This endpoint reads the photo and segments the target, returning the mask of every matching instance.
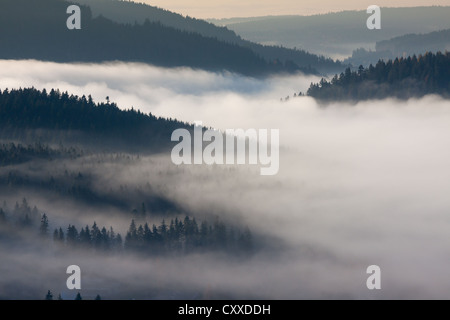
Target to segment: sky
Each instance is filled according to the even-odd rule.
[[[202,19],[213,18],[250,17],[272,15],[307,15],[332,12],[336,12],[346,10],[364,10],[369,6],[375,4],[381,7],[403,7],[422,6],[439,5],[446,6],[450,5],[450,0],[379,0],[375,1],[371,0],[348,0],[342,1],[326,0],[319,2],[315,0],[280,0],[276,1],[272,0],[199,0],[193,1],[179,0],[139,0],[142,2],[179,13]]]

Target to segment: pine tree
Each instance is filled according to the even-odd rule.
[[[146,224],[145,222],[144,229],[144,241],[146,245],[147,245],[151,244],[152,240],[152,232],[149,227],[147,222]]]
[[[110,241],[109,237],[108,232],[105,227],[103,227],[100,234],[101,236],[101,248],[104,250],[108,250],[110,247]]]
[[[119,232],[116,236],[115,243],[116,250],[117,249],[123,249],[123,242],[122,237]]]
[[[57,229],[55,229],[53,235],[53,239],[54,243],[57,243],[59,240],[59,234]]]
[[[37,219],[39,215],[39,211],[37,207],[35,206],[34,205],[32,212],[31,210],[31,215],[32,219]]]
[[[64,232],[60,226],[59,231],[58,240],[62,243],[64,243],[65,238],[64,236]]]
[[[67,240],[67,244],[71,245],[75,245],[78,241],[79,240],[78,233],[78,232],[75,226],[69,225],[68,229],[67,230],[67,237],[66,235]]]
[[[48,219],[46,214],[44,213],[41,219],[40,231],[40,235],[46,237],[48,234],[49,224]]]
[[[129,228],[129,233],[134,237],[136,235],[137,231],[136,224],[135,225],[135,221],[133,218]]]
[[[125,246],[128,248],[132,249],[136,249],[138,241],[137,238],[138,238],[137,234],[137,230],[136,226],[135,221],[133,218],[125,238]]]
[[[31,219],[30,219],[28,214],[25,214],[25,216],[21,222],[22,226],[27,228],[31,226],[32,224],[32,223]]]
[[[86,225],[85,229],[81,229],[80,234],[80,240],[82,244],[86,246],[90,246],[91,242],[91,232],[88,226]]]
[[[48,292],[45,298],[45,300],[53,300],[53,295],[49,289]]]
[[[101,233],[95,221],[91,229],[91,235],[92,243],[95,248],[99,248],[101,244]]]
[[[81,294],[79,293],[78,292],[75,298],[75,300],[82,300]]]

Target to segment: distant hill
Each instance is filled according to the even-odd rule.
[[[236,44],[243,47],[251,49],[255,53],[268,61],[274,61],[278,64],[290,61],[296,64],[305,72],[312,68],[324,73],[337,72],[341,71],[345,68],[339,63],[327,58],[308,53],[308,47],[300,48],[297,50],[279,46],[265,46],[243,39],[234,32],[223,26],[217,26],[204,20],[187,17],[163,9],[148,5],[129,1],[107,0],[74,0],[72,1],[91,7],[93,17],[102,16],[116,22],[124,24],[143,24],[147,18],[151,22],[160,22],[162,25],[172,27],[178,30],[197,33],[203,36],[212,38],[232,44]]]
[[[382,59],[386,61],[398,57],[405,57],[414,55],[424,54],[427,52],[450,51],[450,29],[423,34],[409,34],[402,36],[393,38],[389,40],[385,40],[377,42],[375,51],[370,50],[366,50],[362,48],[355,50],[350,58],[344,61],[346,63],[351,64],[355,67],[361,65],[366,66],[377,63],[378,60]]]
[[[444,54],[439,52],[437,54],[429,53],[422,55],[386,61],[379,61],[375,66],[371,65],[367,68],[360,67],[357,71],[352,72],[348,67],[344,73],[337,75],[330,81],[323,79],[317,84],[312,84],[308,90],[307,94],[320,100],[330,101],[341,100],[355,100],[382,99],[388,97],[393,97],[401,99],[406,99],[414,97],[421,97],[428,94],[437,94],[450,99],[450,51]]]
[[[450,6],[442,7],[431,6],[427,7],[395,8],[381,8],[381,30],[367,30],[366,21],[369,16],[365,9],[358,11],[345,11],[341,12],[308,16],[274,16],[251,18],[244,18],[217,20],[208,20],[218,25],[228,27],[242,37],[248,40],[264,44],[282,45],[291,48],[295,47],[304,49],[310,52],[335,57],[349,57],[355,48],[374,49],[376,42],[411,33],[426,33],[450,28]]]
[[[389,40],[380,41],[376,43],[376,52],[384,52],[388,51],[395,57],[406,56],[424,53],[428,51],[433,52],[449,50],[450,52],[450,29],[438,31],[425,34],[410,34],[393,38]]]

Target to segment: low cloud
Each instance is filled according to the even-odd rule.
[[[276,176],[259,176],[259,166],[175,166],[170,161],[170,154],[142,158],[130,167],[112,163],[108,166],[91,168],[97,173],[99,189],[108,184],[144,184],[149,181],[164,195],[193,212],[226,213],[228,218],[240,218],[257,233],[283,242],[282,251],[275,255],[272,251],[263,252],[239,265],[207,255],[159,260],[154,268],[136,258],[126,260],[108,258],[97,260],[84,256],[77,257],[95,276],[89,279],[117,279],[124,284],[144,290],[147,284],[157,282],[162,286],[192,288],[193,296],[204,293],[208,287],[230,296],[264,298],[446,298],[450,292],[450,284],[446,280],[450,259],[447,251],[450,199],[447,194],[450,189],[450,137],[448,130],[450,123],[450,102],[434,96],[428,96],[418,100],[399,101],[391,99],[363,102],[353,105],[334,103],[324,107],[309,97],[291,98],[294,92],[305,92],[311,82],[317,82],[317,77],[291,76],[258,80],[227,73],[219,74],[183,69],[164,69],[136,64],[75,65],[25,61],[0,61],[0,88],[18,87],[55,88],[79,95],[91,94],[97,102],[108,96],[122,108],[134,107],[153,114],[188,121],[202,120],[203,124],[223,130],[230,128],[280,129],[280,170]],[[2,251],[2,258],[24,267],[12,270],[2,263],[0,286],[4,287],[24,271],[27,260],[39,258],[30,254],[20,258],[10,252]],[[366,267],[373,264],[380,265],[382,272],[382,290],[369,291],[366,287]],[[39,272],[50,279],[57,268],[47,272],[44,266]],[[99,271],[106,262],[110,267],[103,275]],[[279,102],[287,95],[291,96],[288,102]],[[49,261],[57,264],[58,259],[49,257]]]

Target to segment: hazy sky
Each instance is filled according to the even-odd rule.
[[[375,1],[371,0],[347,0],[343,1],[325,0],[318,2],[315,0],[303,0],[299,1],[295,0],[223,0],[198,0],[194,1],[178,0],[140,0],[140,1],[185,15],[189,15],[198,18],[215,18],[246,17],[272,15],[307,15],[321,13],[326,13],[331,11],[354,10],[364,10],[370,5],[375,4],[380,6],[395,7],[427,6],[434,5],[450,5],[450,0],[379,0]]]

